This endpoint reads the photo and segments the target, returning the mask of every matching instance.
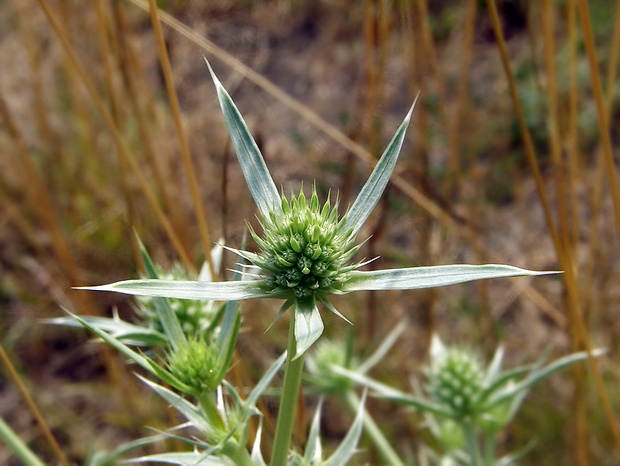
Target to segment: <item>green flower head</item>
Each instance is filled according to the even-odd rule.
[[[247,275],[243,280],[223,282],[132,280],[90,288],[139,295],[198,300],[231,301],[254,298],[280,298],[285,300],[278,317],[290,308],[293,312],[296,356],[302,355],[322,334],[323,325],[317,304],[322,304],[329,310],[342,317],[328,299],[330,295],[366,290],[418,289],[441,286],[488,278],[549,273],[531,271],[505,265],[452,265],[368,271],[357,270],[363,263],[349,263],[360,246],[354,244],[355,238],[383,193],[396,163],[415,104],[411,108],[387,147],[358,196],[342,218],[338,218],[337,205],[331,206],[329,199],[321,205],[315,190],[308,200],[303,193],[288,199],[278,192],[263,158],[251,134],[233,101],[207,63],[215,84],[221,109],[246,182],[260,213],[262,236],[250,230],[261,250],[257,253],[232,249],[240,256],[259,268],[261,272],[256,276]]]
[[[219,377],[221,371],[217,370],[218,358],[220,349],[213,344],[208,343],[204,338],[197,337],[190,339],[169,354],[168,359],[168,365],[170,372],[189,388],[192,393],[199,394],[213,392],[221,381]]]
[[[479,359],[471,352],[457,348],[448,348],[441,356],[433,360],[427,371],[428,382],[427,391],[432,399],[453,413],[453,419],[464,419],[470,417],[476,417],[479,398],[485,387],[485,369]]]
[[[314,190],[311,197],[308,201],[303,192],[289,200],[282,195],[281,212],[271,212],[262,221],[263,237],[259,236],[250,228],[250,232],[262,251],[251,261],[264,271],[264,289],[269,292],[281,296],[300,300],[340,293],[349,271],[353,270],[357,265],[346,265],[360,247],[353,247],[354,238],[351,229],[346,230],[338,220],[337,205],[332,207],[329,199],[321,206],[317,195]]]

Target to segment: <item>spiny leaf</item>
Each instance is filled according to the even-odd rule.
[[[280,197],[263,158],[257,145],[241,115],[231,98],[214,73],[209,63],[205,58],[208,67],[215,84],[220,105],[233,144],[247,184],[261,214],[266,217],[272,211],[280,211]]]

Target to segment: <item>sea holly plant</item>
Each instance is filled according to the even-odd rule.
[[[338,375],[349,378],[371,390],[378,397],[422,411],[426,416],[426,425],[442,449],[443,455],[435,460],[436,464],[447,464],[477,466],[505,466],[516,463],[518,459],[525,455],[531,445],[498,459],[496,457],[496,441],[499,434],[515,416],[532,386],[553,374],[589,357],[588,352],[580,352],[565,356],[545,365],[545,354],[536,363],[503,370],[502,366],[504,351],[500,345],[488,366],[472,350],[455,346],[445,346],[436,334],[431,341],[430,360],[424,369],[426,383],[413,394],[406,393],[372,379],[359,370],[353,370],[332,364],[331,369]],[[590,354],[594,357],[602,355],[605,351],[595,350]]]
[[[196,300],[233,301],[255,298],[278,298],[283,301],[278,316],[291,309],[287,358],[272,464],[285,464],[288,453],[305,352],[320,336],[324,329],[318,305],[340,316],[328,297],[364,290],[396,290],[429,288],[489,278],[547,274],[505,265],[450,265],[365,271],[359,270],[365,262],[351,262],[359,247],[355,242],[358,233],[382,195],[396,163],[415,104],[410,109],[356,199],[343,216],[339,218],[337,205],[332,205],[329,198],[321,204],[315,191],[308,199],[303,193],[289,198],[279,193],[255,141],[231,98],[207,63],[215,85],[221,109],[243,173],[251,194],[259,210],[262,233],[250,231],[260,248],[258,252],[232,250],[259,269],[259,273],[237,281],[205,282],[197,281],[129,280],[88,289],[119,292],[136,295]]]

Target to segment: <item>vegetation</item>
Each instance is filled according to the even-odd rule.
[[[616,464],[619,454],[615,285],[620,202],[614,159],[614,110],[620,10],[611,1],[511,2],[340,1],[174,2],[145,2],[13,1],[1,5],[4,56],[20,57],[0,75],[1,328],[2,398],[0,413],[1,463],[111,464],[133,456],[186,464],[245,464],[284,464],[292,444],[291,461],[333,464],[433,464],[448,460],[458,464]],[[475,282],[430,290],[413,290],[447,283],[413,276],[422,271],[457,274],[483,271],[474,278],[531,274],[520,268],[450,268],[452,263],[507,264],[539,271],[562,270],[560,275]],[[157,296],[137,299],[76,289],[111,282],[105,289]],[[201,56],[206,56],[224,85],[214,86]],[[398,125],[419,92],[411,123]],[[91,345],[81,325],[108,343]],[[190,282],[192,296],[172,293]],[[290,233],[285,252],[278,241]],[[188,422],[182,432],[170,427]]]

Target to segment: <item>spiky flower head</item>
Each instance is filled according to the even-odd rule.
[[[453,417],[457,419],[464,419],[470,417],[474,417],[478,414],[477,410],[480,393],[484,390],[484,367],[478,358],[472,353],[466,350],[453,348],[446,348],[444,353],[437,358],[433,359],[431,366],[427,371],[428,384],[427,391],[430,397],[444,406],[453,413]]]
[[[354,269],[357,265],[347,265],[348,260],[358,251],[359,246],[353,247],[354,236],[351,229],[344,229],[342,222],[338,222],[338,205],[331,206],[329,198],[321,207],[316,191],[314,189],[308,201],[303,192],[288,199],[283,194],[281,198],[281,212],[270,211],[261,221],[263,232],[262,237],[250,230],[261,251],[252,261],[264,271],[264,286],[265,290],[276,295],[300,300],[313,298],[317,295],[339,294],[348,272]]]
[[[359,361],[349,355],[345,341],[339,340],[322,339],[316,346],[311,356],[307,361],[307,367],[311,384],[319,389],[321,393],[334,394],[341,394],[345,393],[354,387],[354,381],[349,377],[334,370],[336,368],[342,368],[350,370],[355,370],[359,365]]]
[[[214,391],[221,381],[217,375],[221,372],[217,369],[219,349],[215,344],[210,344],[202,337],[191,338],[185,343],[181,345],[168,356],[168,365],[170,372],[189,388],[193,394],[198,394]]]

